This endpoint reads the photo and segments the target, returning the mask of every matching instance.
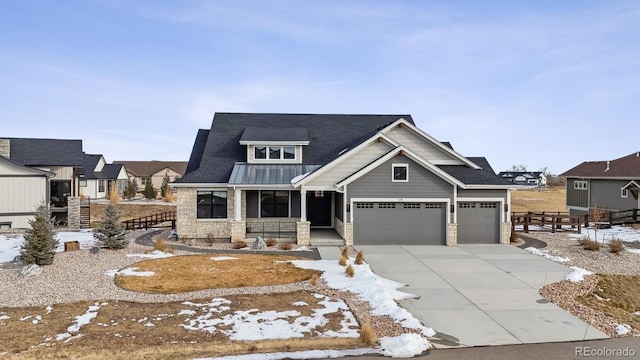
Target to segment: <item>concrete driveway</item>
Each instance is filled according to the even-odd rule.
[[[373,270],[377,275],[409,285],[399,290],[420,296],[420,298],[400,301],[401,305],[427,326],[439,333],[430,341],[438,348],[568,341],[607,338],[607,335],[553,304],[546,301],[538,293],[538,289],[545,284],[562,280],[570,271],[567,267],[509,245],[460,245],[452,247],[440,246],[358,246]]]

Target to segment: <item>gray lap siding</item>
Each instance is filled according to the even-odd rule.
[[[452,202],[453,196],[453,185],[444,180],[423,167],[423,166],[402,155],[398,155],[379,166],[347,186],[347,203],[350,203],[352,198],[375,198],[404,199],[409,200],[413,198],[448,199]],[[408,182],[392,182],[392,165],[395,163],[409,164],[408,177]]]
[[[591,202],[590,206],[612,210],[625,210],[639,207],[638,206],[638,202],[631,192],[628,192],[628,198],[622,198],[621,193],[621,188],[630,182],[630,180],[594,180],[596,179],[590,181],[591,191]]]

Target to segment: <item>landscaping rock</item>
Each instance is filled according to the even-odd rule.
[[[39,265],[35,264],[28,264],[30,265],[26,265],[22,268],[21,275],[26,276],[37,276],[42,274],[42,269]]]
[[[266,243],[265,242],[262,238],[263,237],[258,236],[254,242],[251,247],[251,249],[260,250],[266,249],[267,247]]]
[[[93,247],[89,250],[91,254],[97,254],[100,250],[100,248],[98,247]]]

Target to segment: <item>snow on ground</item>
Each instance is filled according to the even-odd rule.
[[[579,267],[573,266],[571,266],[572,272],[568,274],[565,278],[565,280],[568,280],[572,282],[579,282],[584,280],[584,276],[591,275],[594,273],[592,272]]]
[[[224,256],[220,256],[216,257],[211,257],[210,259],[214,261],[234,260],[239,258],[234,257]]]
[[[81,249],[88,249],[96,245],[92,230],[83,230],[76,232],[58,232],[55,237],[59,243],[55,251],[60,252],[64,251],[64,243],[70,241],[78,241]],[[12,261],[15,257],[19,255],[24,239],[23,234],[11,234],[7,235],[0,235],[0,263]]]
[[[582,234],[569,234],[572,238],[580,239],[587,237],[592,240],[596,240],[597,235],[597,240],[601,242],[604,238],[604,242],[609,242],[613,239],[618,239],[627,242],[640,242],[640,230],[625,226],[615,225],[608,229],[595,229],[591,227],[584,229]]]
[[[110,270],[106,272],[105,271],[105,275],[112,277],[115,277],[115,275],[136,276],[145,277],[149,277],[155,275],[155,272],[151,271],[138,271],[137,272],[138,268],[134,267],[130,268],[126,268],[122,270]]]
[[[538,249],[533,247],[529,247],[524,249],[524,250],[529,252],[535,255],[541,256],[553,261],[558,262],[569,262],[570,260],[571,259],[557,256],[550,255],[547,251],[541,251]]]
[[[165,258],[174,256],[175,255],[169,253],[163,252],[159,250],[155,250],[150,253],[146,254],[141,253],[139,254],[128,254],[125,256],[130,257],[139,257],[149,259],[154,259]]]
[[[72,325],[67,328],[67,332],[58,334],[56,340],[59,341],[67,339],[66,341],[70,340],[73,336],[70,334],[79,332],[80,328],[85,325],[90,323],[90,321],[96,317],[101,306],[97,301],[94,305],[90,306],[87,311],[83,314],[76,317],[75,321]],[[82,336],[82,334],[79,334],[74,337]],[[106,303],[101,304],[106,306]]]
[[[632,252],[630,253],[640,254],[640,249],[637,249],[625,248],[625,251]]]
[[[427,350],[430,346],[427,340],[423,337],[417,334],[405,334],[395,337],[384,337],[380,339],[380,348],[383,355],[396,358],[400,357],[405,358],[414,356]]]
[[[219,332],[229,337],[230,340],[251,341],[270,339],[283,339],[304,337],[305,333],[318,335],[326,337],[359,337],[359,326],[355,318],[344,301],[337,299],[332,299],[322,294],[314,294],[315,297],[322,300],[318,302],[323,308],[313,310],[311,315],[302,317],[300,312],[296,310],[278,311],[262,311],[258,309],[251,309],[244,311],[238,311],[228,314],[224,314],[229,308],[230,301],[222,298],[213,299],[212,302],[204,304],[186,302],[182,304],[196,307],[197,316],[185,320],[187,324],[182,326],[188,330],[198,330],[213,333]],[[343,317],[340,323],[341,328],[337,331],[318,332],[315,328],[325,326],[329,321],[325,314],[341,313]]]
[[[631,331],[632,329],[632,327],[630,325],[626,324],[616,324],[616,331],[617,335],[625,335]]]
[[[362,348],[360,349],[334,350],[315,350],[291,352],[265,353],[258,353],[242,355],[215,357],[217,358],[199,358],[194,360],[269,360],[292,359],[319,359],[334,358],[352,356],[359,356],[373,353],[371,348]]]

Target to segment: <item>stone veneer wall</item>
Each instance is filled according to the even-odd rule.
[[[502,239],[501,243],[504,244],[510,244],[511,223],[512,222],[503,222],[502,225]]]
[[[233,208],[234,194],[232,190],[227,192],[227,215],[228,219],[197,219],[197,188],[185,188],[181,187],[177,189],[177,214],[176,229],[179,239],[205,239],[210,235],[217,239],[229,239],[231,236],[231,227],[229,223],[233,216]]]
[[[68,197],[68,216],[67,214],[68,227],[72,230],[79,230],[81,225],[80,204],[80,197],[76,196],[72,197]]]
[[[8,139],[0,139],[0,156],[7,157],[5,158],[10,158],[10,140]]]
[[[447,231],[447,244],[448,246],[457,245],[457,230],[458,224],[456,223],[450,223],[446,226],[448,226]]]
[[[300,245],[309,245],[310,243],[310,222],[308,221],[299,221],[296,225],[296,236],[297,244]]]
[[[344,235],[345,245],[348,246],[352,246],[353,244],[353,223],[344,223]]]

